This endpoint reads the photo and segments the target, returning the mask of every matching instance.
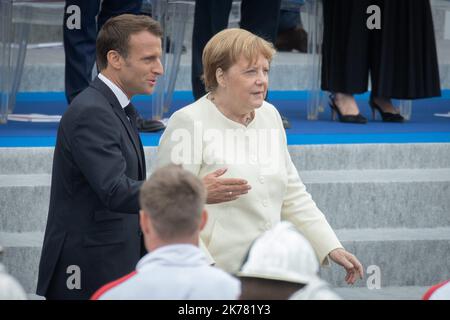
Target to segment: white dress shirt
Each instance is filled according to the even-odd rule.
[[[114,94],[117,98],[122,108],[124,108],[130,103],[130,99],[128,99],[127,95],[123,92],[121,88],[120,88],[105,76],[101,73],[98,73],[98,78],[104,82],[113,92]]]

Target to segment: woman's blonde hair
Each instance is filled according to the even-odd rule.
[[[219,67],[225,72],[242,56],[251,63],[255,62],[260,54],[264,56],[270,63],[275,52],[273,45],[269,42],[243,29],[231,28],[222,31],[213,36],[206,45],[204,49],[202,59],[204,71],[203,76],[203,80],[207,91],[212,91],[216,89],[218,85],[216,77],[216,71]]]

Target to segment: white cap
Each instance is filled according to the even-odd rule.
[[[0,300],[26,300],[27,298],[26,293],[16,279],[9,275],[6,271],[5,267],[0,263]]]
[[[312,280],[318,278],[319,264],[315,252],[306,238],[289,222],[284,221],[279,223],[273,228],[255,240],[248,254],[247,259],[243,264],[237,275],[241,277],[251,277],[285,281],[306,284]]]

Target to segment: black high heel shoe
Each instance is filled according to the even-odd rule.
[[[334,100],[334,95],[330,95],[330,101],[329,105],[332,111],[332,120],[335,121],[336,119],[336,114],[338,115],[339,119],[340,122],[347,123],[365,124],[367,123],[367,119],[359,113],[356,115],[343,115],[336,104]]]
[[[375,110],[377,110],[380,114],[383,122],[398,122],[396,123],[404,122],[404,117],[399,114],[394,113],[384,112],[382,111],[381,107],[374,102],[372,96],[369,101],[370,106],[372,110],[372,116],[374,121],[376,118],[376,114]]]

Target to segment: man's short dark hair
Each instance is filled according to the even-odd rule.
[[[117,51],[122,57],[127,58],[129,47],[129,39],[131,35],[143,31],[147,31],[156,36],[161,38],[163,35],[162,29],[159,23],[155,20],[147,16],[143,15],[123,14],[109,19],[102,27],[98,35],[96,43],[96,56],[98,69],[101,71],[107,67],[107,53],[111,50]]]
[[[177,165],[169,165],[155,171],[147,181],[143,184],[140,194],[140,205],[142,210],[149,215],[156,232],[161,239],[166,240],[170,240],[193,235],[199,227],[201,216],[206,200],[206,191],[201,180],[190,172]]]

